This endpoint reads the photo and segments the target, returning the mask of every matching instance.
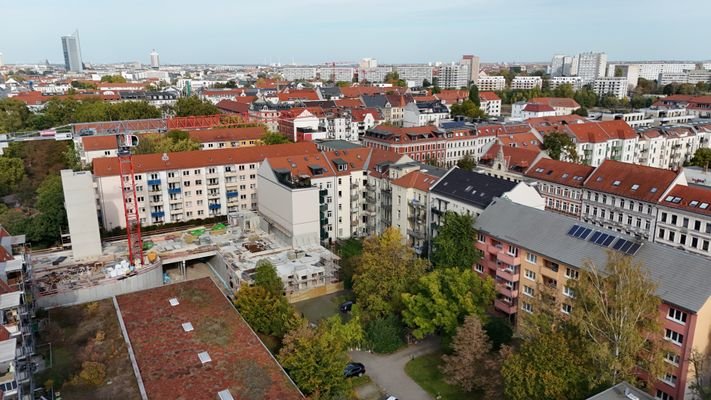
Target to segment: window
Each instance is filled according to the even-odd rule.
[[[564,286],[564,295],[568,297],[573,298],[575,297],[574,290],[567,286]]]
[[[561,311],[566,314],[570,314],[572,311],[572,306],[564,303],[561,307]]]
[[[478,241],[482,243],[486,242],[485,241],[485,237],[482,233],[478,233]]]
[[[685,324],[687,320],[687,313],[684,312],[680,310],[672,308],[669,308],[667,319],[677,322],[681,324]]]
[[[658,237],[661,239],[664,239],[665,235],[665,230],[660,228],[658,233]]]
[[[579,271],[569,267],[565,269],[567,270],[566,271],[565,275],[567,278],[577,280],[579,276]]]
[[[530,303],[524,302],[522,304],[522,309],[527,312],[530,313],[534,312],[533,311],[533,307]]]
[[[665,332],[665,339],[677,345],[681,346],[683,342],[683,335],[677,332],[670,329],[666,329]]]
[[[523,288],[523,293],[528,296],[531,297],[533,297],[535,293],[535,290],[531,287],[524,285]]]
[[[514,246],[510,245],[508,245],[507,252],[508,255],[517,256],[518,256],[518,248]]]
[[[525,272],[525,277],[530,280],[534,280],[535,282],[536,277],[536,273],[530,270],[526,269]]]
[[[476,264],[474,268],[476,272],[483,273],[484,271],[484,267],[480,264]]]
[[[678,219],[677,215],[673,214],[671,216],[671,224],[672,224],[676,225],[677,223],[677,219]]]
[[[667,214],[666,212],[662,212],[661,215],[661,220],[662,222],[666,222],[667,218]]]
[[[526,260],[530,263],[531,263],[535,264],[537,261],[537,257],[536,255],[531,253],[527,253]]]
[[[673,396],[670,395],[666,393],[661,390],[657,390],[655,398],[662,400],[674,400]]]
[[[680,362],[680,357],[678,354],[671,352],[667,352],[664,358],[665,362],[666,362],[675,366],[678,366]]]
[[[673,387],[676,385],[677,379],[676,375],[674,375],[670,373],[665,373],[664,376],[661,377],[661,380],[666,383]]]

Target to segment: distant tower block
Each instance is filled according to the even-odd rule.
[[[150,54],[150,60],[151,68],[156,69],[160,67],[159,55],[154,48]]]
[[[4,66],[4,62],[3,55],[4,54],[0,53],[0,67]]]

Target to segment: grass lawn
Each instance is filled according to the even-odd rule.
[[[478,400],[483,398],[482,394],[477,392],[470,393],[464,392],[454,386],[450,385],[445,382],[442,374],[438,368],[441,362],[441,353],[430,354],[418,357],[408,362],[405,367],[406,373],[426,391],[434,397],[443,400]]]

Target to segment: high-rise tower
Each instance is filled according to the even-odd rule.
[[[83,72],[83,67],[78,30],[72,36],[62,36],[61,38],[63,49],[66,70],[73,72]]]

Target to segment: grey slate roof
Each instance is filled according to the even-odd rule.
[[[329,99],[335,97],[340,97],[342,94],[339,86],[334,86],[322,87],[324,86],[318,88],[319,91],[324,99]]]
[[[654,400],[654,397],[638,389],[626,382],[622,382],[598,394],[588,398],[587,400],[629,400],[635,398],[641,400]],[[627,392],[631,394],[636,397],[631,397],[627,396]]]
[[[384,108],[388,101],[386,95],[361,95],[362,100],[366,107]]]
[[[496,197],[500,197],[514,188],[518,183],[475,172],[467,171],[458,168],[454,168],[432,188],[430,192],[481,208],[486,208]]]
[[[609,247],[605,248],[586,240],[575,238],[567,234],[571,227],[576,224],[631,241],[638,241],[633,237],[597,227],[566,216],[517,204],[505,199],[498,199],[482,212],[475,223],[476,229],[541,255],[560,263],[583,268],[587,260],[601,267],[605,265],[607,258],[607,251],[616,251]],[[649,270],[651,278],[658,283],[657,295],[666,302],[693,312],[698,311],[707,301],[711,294],[711,261],[707,258],[660,244],[645,241],[633,258],[644,265]]]

